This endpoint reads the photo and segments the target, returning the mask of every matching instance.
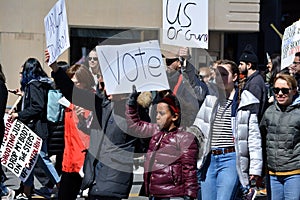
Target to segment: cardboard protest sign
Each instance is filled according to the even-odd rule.
[[[282,69],[286,67],[287,67],[293,63],[294,57],[296,52],[300,52],[300,21],[297,21],[290,26],[285,29],[282,41],[281,54],[281,67]]]
[[[163,33],[162,40],[164,44],[175,45],[185,47],[201,48],[208,49],[208,0],[163,0]]]
[[[50,11],[44,19],[45,32],[46,36],[46,40],[47,48],[50,54],[50,59],[48,65],[52,64],[64,51],[70,47],[69,35],[67,18],[65,2],[64,0],[59,0],[55,5]]]
[[[169,89],[169,85],[164,64],[161,53],[158,41],[149,41],[145,42],[119,45],[113,45],[97,46],[96,49],[100,64],[100,66],[104,79],[105,86],[107,94],[111,94],[132,93],[132,85],[136,85],[137,91],[143,91],[164,90]]]
[[[20,121],[16,120],[13,122],[7,113],[4,118],[5,122],[5,130],[3,142],[1,146],[0,152],[1,160],[1,164],[8,169],[18,177],[19,177],[21,181],[25,181],[28,177],[33,169],[37,161],[40,150],[42,146],[42,139],[36,135],[36,134]]]

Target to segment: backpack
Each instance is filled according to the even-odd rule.
[[[48,92],[47,112],[47,120],[53,123],[61,122],[63,121],[64,113],[64,107],[57,101],[63,97],[62,92],[61,94],[60,90],[50,89]]]
[[[61,154],[63,153],[64,145],[64,113],[65,107],[58,102],[63,96],[60,90],[51,88],[53,89],[48,90],[47,105],[47,113],[48,135],[48,141],[47,139],[48,153],[50,155],[56,155]]]

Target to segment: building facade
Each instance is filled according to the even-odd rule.
[[[111,44],[123,42],[138,42],[153,39],[159,40],[162,26],[162,0],[84,0],[65,0],[66,4],[69,28],[70,41],[71,47],[58,60],[64,60],[72,64],[81,58],[86,52],[90,50],[98,44],[103,43]],[[46,45],[44,26],[44,18],[57,1],[53,0],[28,0],[24,1],[16,0],[0,0],[0,60],[7,78],[7,82],[8,88],[15,88],[19,87],[19,77],[18,73],[21,66],[28,57],[35,57],[43,64],[46,71],[50,72],[44,61],[44,52]],[[194,61],[199,66],[209,64],[212,60],[223,58],[227,51],[224,46],[227,33],[255,33],[259,32],[260,26],[260,0],[209,0],[209,50],[193,49],[192,52]],[[16,98],[11,94],[7,105],[12,105]]]

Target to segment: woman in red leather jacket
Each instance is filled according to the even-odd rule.
[[[194,135],[179,128],[180,124],[180,106],[178,101],[174,95],[168,94],[160,100],[157,106],[156,124],[141,121],[138,114],[136,101],[138,94],[134,87],[133,91],[128,102],[127,115],[129,134],[134,134],[138,137],[147,137],[152,136],[146,156],[144,166],[144,183],[146,195],[150,197],[151,200],[168,200],[176,198],[177,199],[192,199],[196,198],[198,189],[196,170],[196,161],[198,153],[198,147]]]

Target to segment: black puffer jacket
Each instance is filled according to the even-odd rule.
[[[60,121],[62,122],[58,122],[54,123],[48,122],[48,142],[48,153],[51,157],[51,155],[63,154],[64,148],[64,121]]]
[[[260,126],[262,135],[266,142],[267,164],[270,171],[277,172],[283,172],[295,170],[300,169],[300,118],[299,120],[300,112],[300,98],[298,97],[293,103],[293,104],[287,107],[285,111],[281,111],[277,104],[271,105],[266,111],[262,119]]]

